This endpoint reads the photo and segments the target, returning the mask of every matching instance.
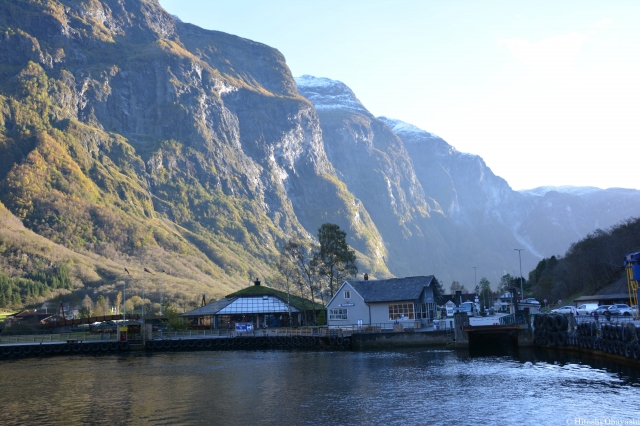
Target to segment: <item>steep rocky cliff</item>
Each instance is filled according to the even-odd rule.
[[[169,16],[155,1],[34,1],[0,2],[0,112],[0,201],[30,229],[73,250],[96,254],[128,264],[169,270],[205,284],[220,295],[247,282],[251,277],[272,275],[279,242],[296,234],[309,239],[324,222],[338,223],[346,230],[364,265],[387,275],[380,238],[366,211],[338,178],[325,153],[318,119],[312,104],[299,95],[282,55],[277,50],[256,42],[182,23]],[[91,281],[96,285],[114,284],[121,271],[112,270]],[[189,284],[175,291],[189,291]]]
[[[439,137],[402,121],[371,115],[347,86],[337,81],[309,76],[296,77],[299,92],[315,104],[320,120],[327,154],[339,175],[370,212],[388,248],[390,270],[397,275],[410,275],[418,272],[422,266],[429,268],[447,284],[450,278],[469,282],[470,266],[479,266],[478,273],[496,283],[503,273],[519,273],[518,253],[513,248],[526,248],[522,255],[524,273],[532,269],[540,258],[563,254],[572,244],[599,228],[607,228],[624,219],[640,215],[640,191],[623,189],[573,188],[539,188],[528,191],[513,191],[505,180],[494,174],[480,156],[460,152]]]

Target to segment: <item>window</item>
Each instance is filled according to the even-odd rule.
[[[414,314],[414,303],[405,303],[401,304],[389,304],[389,316],[390,320],[405,319],[415,319]]]
[[[415,313],[416,319],[424,319],[428,318],[428,313],[427,304],[421,303],[423,304],[415,304]]]
[[[332,320],[347,320],[348,318],[348,310],[345,308],[338,308],[336,309],[330,309],[329,312],[329,319]]]
[[[346,299],[350,299],[350,291],[344,291],[344,298]]]

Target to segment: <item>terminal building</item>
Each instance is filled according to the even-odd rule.
[[[434,296],[434,287],[437,283],[435,276],[418,276],[413,277],[376,280],[351,280],[345,281],[327,305],[327,325],[332,326],[354,326],[377,325],[387,327],[393,324],[403,324],[405,328],[423,328],[436,317],[436,302]]]
[[[291,295],[275,289],[261,285],[261,281],[255,280],[254,285],[231,294],[221,299],[181,315],[200,328],[234,329],[236,324],[252,324],[256,328],[287,327],[294,327],[302,325],[314,325],[318,314],[324,311],[324,306],[307,299]]]

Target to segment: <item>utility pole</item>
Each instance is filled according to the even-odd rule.
[[[124,270],[127,274],[127,275],[124,280],[123,291],[123,322],[126,326],[126,283],[127,279],[130,275],[130,274],[127,268],[124,268]]]
[[[520,274],[521,292],[521,301],[524,300],[523,281],[522,273],[521,258],[521,251],[525,250],[523,249],[515,249],[513,250],[518,251],[519,256]]]
[[[473,266],[470,268],[474,269],[474,289],[478,288],[477,287],[477,274],[476,274],[478,266]]]

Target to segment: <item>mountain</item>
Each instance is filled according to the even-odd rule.
[[[515,247],[521,247],[538,258],[564,254],[570,246],[598,229],[607,229],[626,219],[640,216],[640,191],[632,189],[611,188],[605,190],[593,187],[541,187],[530,190],[513,191],[503,179],[494,175],[479,156],[461,153],[437,136],[401,121],[381,118],[402,138],[412,159],[416,172],[426,192],[443,205],[448,207],[444,210],[453,221],[467,228],[467,232],[484,232],[486,243],[509,241],[501,247],[506,250],[511,243]],[[525,270],[529,270],[531,257],[527,254],[523,262]]]
[[[165,289],[165,296],[194,298],[204,291],[222,296],[246,284],[252,277],[273,275],[279,244],[295,235],[311,239],[323,222],[337,223],[349,233],[351,245],[358,250],[362,266],[389,275],[381,258],[382,242],[368,214],[339,179],[325,152],[317,115],[311,103],[300,96],[281,53],[271,47],[225,33],[209,31],[175,20],[154,1],[18,1],[0,1],[0,202],[31,231],[76,253],[107,258],[120,264],[119,272],[94,269],[83,275],[71,256],[43,260],[40,269],[55,268],[63,263],[70,264],[77,290],[94,296],[100,292],[115,293],[125,278],[124,267],[136,272],[130,285],[158,296],[165,274],[141,274],[143,267],[171,273],[187,281]]]
[[[347,232],[348,243],[356,250],[359,270],[377,278],[435,274],[446,287],[454,278],[473,288],[471,265],[495,284],[504,273],[517,271],[518,260],[513,248],[523,247],[523,270],[532,269],[539,258],[567,248],[578,236],[637,212],[637,191],[618,190],[563,192],[556,189],[515,192],[477,156],[459,152],[437,136],[400,121],[374,117],[345,84],[308,75],[294,80],[281,52],[264,44],[181,22],[164,11],[156,0],[0,0],[0,253],[0,285],[10,276],[24,303],[37,304],[46,299],[107,295],[113,299],[127,281],[128,293],[141,294],[143,287],[153,303],[163,296],[186,308],[206,293],[209,299],[231,293],[259,277],[270,283],[276,274],[280,247],[292,236],[312,240],[323,223],[335,223]],[[14,291],[4,285],[0,293]]]
[[[527,191],[514,191],[505,180],[494,174],[480,156],[460,152],[438,136],[401,121],[384,117],[373,117],[345,84],[330,79],[304,76],[296,78],[299,92],[313,103],[320,119],[327,154],[339,175],[370,212],[388,247],[390,255],[389,265],[392,273],[410,275],[423,264],[444,279],[469,280],[471,266],[479,266],[478,272],[495,283],[504,273],[519,274],[519,260],[514,248],[526,248],[522,253],[523,271],[529,271],[541,257],[563,254],[572,244],[599,228],[607,228],[640,212],[640,191],[628,189],[601,189],[589,187],[543,187]],[[398,215],[388,211],[392,197],[384,198],[385,190],[395,187],[383,176],[376,181],[376,172],[400,169],[413,189],[403,191],[414,196],[401,198],[404,212],[425,210],[429,215],[409,221],[421,230],[411,235],[415,240],[393,241],[394,236],[401,235],[397,230]],[[393,217],[395,221],[381,222],[374,214],[377,209],[385,219]],[[387,146],[392,146],[394,154],[389,154]],[[394,141],[383,145],[381,140]],[[370,153],[382,153],[377,158]],[[389,136],[389,129],[397,138]],[[367,191],[379,198],[368,196]],[[406,263],[397,262],[398,257]]]
[[[471,266],[483,265],[480,274],[496,283],[512,263],[513,248],[521,246],[508,227],[496,220],[496,206],[506,203],[513,204],[524,197],[510,189],[505,181],[493,175],[480,157],[459,153],[441,139],[405,123],[374,116],[365,108],[350,89],[343,83],[324,78],[304,76],[296,79],[298,92],[314,103],[319,117],[327,155],[340,177],[368,211],[383,239],[388,253],[387,266],[397,277],[433,273],[446,285],[453,280],[462,280],[473,288],[473,273]],[[528,264],[535,264],[532,258]]]
[[[427,199],[413,169],[410,157],[402,141],[387,125],[370,114],[346,85],[327,79],[304,76],[296,80],[298,92],[314,103],[320,122],[326,152],[339,177],[369,213],[385,244],[384,249],[386,262],[392,272],[398,276],[424,274],[436,270],[443,270],[442,266],[449,264],[447,257],[449,250],[438,229],[438,220],[445,219],[440,208],[432,199]]]

